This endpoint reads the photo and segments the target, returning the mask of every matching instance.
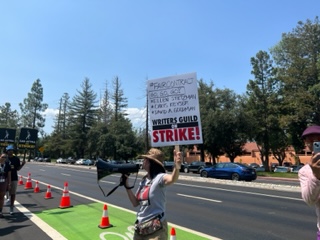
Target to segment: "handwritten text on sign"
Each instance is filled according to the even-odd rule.
[[[152,127],[152,146],[157,147],[171,145],[194,144],[202,143],[201,125],[199,109],[197,83],[195,72],[190,74],[187,74],[174,76],[158,79],[148,81],[148,103],[150,116]]]

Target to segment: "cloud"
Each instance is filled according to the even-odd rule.
[[[59,112],[59,110],[57,109],[47,108],[45,112],[44,111],[44,115],[48,118],[50,118],[54,119],[55,117]]]
[[[133,126],[133,127],[137,129],[141,128],[145,128],[146,120],[146,108],[128,108],[126,111],[127,114],[129,115],[126,117],[130,119]]]

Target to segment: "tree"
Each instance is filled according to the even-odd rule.
[[[4,106],[0,106],[0,126],[3,127],[11,128],[15,128],[19,127],[19,115],[17,111],[15,110],[11,110],[11,104],[7,102],[6,102]]]
[[[117,151],[123,151],[119,149],[117,148],[121,146],[122,146],[122,142],[116,142],[120,139],[119,137],[121,134],[120,129],[122,129],[118,122],[119,119],[122,119],[127,115],[124,110],[127,106],[127,98],[124,97],[123,89],[121,87],[121,83],[118,77],[116,76],[113,81],[113,93],[112,97],[114,109],[114,114],[113,119],[111,124],[112,126],[112,132],[114,139],[116,139],[114,146],[114,152],[113,156],[116,160],[118,155],[119,155]],[[125,126],[128,127],[128,125]],[[131,127],[132,129],[132,124]]]
[[[117,121],[120,115],[126,116],[127,115],[124,111],[124,109],[128,106],[127,102],[127,98],[124,97],[123,89],[121,87],[121,82],[118,77],[119,76],[116,76],[113,81],[113,94],[111,98],[112,98],[114,107],[114,111],[115,121]]]
[[[207,85],[200,79],[199,86],[199,97],[201,118],[204,140],[204,148],[211,154],[213,163],[215,163],[217,158],[221,155],[225,154],[233,162],[236,157],[242,154],[244,145],[247,141],[247,136],[246,131],[247,123],[245,114],[242,110],[242,104],[240,96],[236,94],[230,89],[217,89],[213,90],[213,82]]]
[[[113,111],[110,100],[110,93],[108,89],[108,85],[106,81],[106,87],[103,94],[103,98],[100,101],[100,118],[102,123],[105,124],[109,123],[113,113]]]
[[[68,93],[64,93],[60,100],[58,116],[57,114],[54,128],[54,132],[55,131],[59,133],[64,137],[62,138],[66,138],[66,129],[68,122],[68,113],[70,102],[70,97]]]
[[[243,154],[243,147],[247,141],[248,134],[246,133],[250,123],[250,119],[247,114],[243,111],[241,103],[241,99],[239,95],[235,94],[232,90],[228,89],[217,89],[216,92],[217,98],[219,102],[219,108],[216,109],[214,122],[215,120],[217,128],[215,130],[220,139],[221,151],[229,158],[231,162],[234,162],[235,158]]]
[[[106,123],[98,122],[96,125],[91,128],[88,134],[88,148],[91,154],[95,155],[94,156],[106,159],[113,157],[113,147],[115,140],[113,135],[111,134],[110,129],[110,123],[104,124]]]
[[[256,56],[251,58],[251,64],[253,68],[252,73],[256,79],[250,80],[247,86],[248,103],[247,101],[247,111],[249,111],[255,120],[255,133],[254,140],[256,141],[260,151],[261,156],[261,160],[267,170],[268,170],[269,166],[270,140],[270,134],[277,124],[277,118],[279,115],[279,101],[280,99],[278,95],[279,89],[279,83],[275,78],[276,72],[269,54],[264,51],[259,51]]]
[[[308,19],[305,23],[299,20],[297,27],[288,33],[284,33],[280,42],[275,46],[271,50],[272,55],[278,69],[278,78],[282,84],[282,92],[284,104],[283,112],[284,116],[281,123],[288,133],[291,143],[294,147],[296,152],[300,152],[304,145],[301,139],[301,135],[304,129],[310,124],[320,124],[320,104],[319,100],[320,92],[320,66],[319,62],[320,50],[320,26],[318,16],[312,21]]]
[[[281,167],[286,157],[286,150],[287,150],[289,145],[288,141],[288,137],[283,129],[279,126],[278,129],[273,129],[273,130],[270,134],[270,148],[272,153],[274,157],[278,162]]]
[[[70,140],[68,132],[67,134],[68,129],[67,127],[69,122],[68,121],[68,115],[70,100],[69,101],[70,98],[68,93],[64,93],[60,100],[58,113],[55,118],[54,129],[54,130],[50,137],[50,140],[46,141],[45,140],[46,147],[45,145],[45,149],[50,149],[51,153],[56,156],[61,157],[66,157],[67,154],[70,154],[70,145],[71,147]]]
[[[114,142],[112,144],[114,152],[113,159],[118,160],[127,160],[131,157],[135,155],[139,149],[137,147],[135,144],[136,143],[136,139],[134,131],[132,129],[132,125],[129,119],[125,118],[123,115],[119,115],[117,121],[115,119],[115,115],[111,122],[110,131]]]
[[[77,157],[84,157],[87,152],[88,134],[92,126],[97,122],[98,114],[98,107],[96,97],[98,96],[93,92],[92,87],[88,78],[85,78],[81,86],[81,91],[77,90],[77,94],[73,97],[69,110],[68,114],[69,124],[70,135],[72,143],[72,149],[74,149]]]
[[[43,128],[45,125],[45,117],[44,113],[48,106],[47,104],[43,103],[43,88],[41,84],[40,79],[37,79],[33,84],[31,90],[28,94],[28,95],[29,96],[22,101],[24,102],[19,104],[21,111],[21,116],[22,126],[25,127],[34,128],[38,130],[42,135],[44,135]]]
[[[210,81],[209,85],[205,83],[201,78],[199,81],[198,94],[199,92],[199,101],[201,120],[203,139],[203,144],[199,146],[202,152],[201,160],[204,161],[204,155],[203,151],[206,150],[211,154],[213,163],[215,163],[217,157],[222,154],[220,146],[219,147],[217,143],[219,142],[215,135],[214,129],[216,128],[212,120],[215,116],[214,115],[214,110],[218,107],[218,103],[215,96],[213,89],[214,84]]]

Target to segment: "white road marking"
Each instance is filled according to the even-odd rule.
[[[100,182],[112,184],[117,184],[114,182],[106,181],[100,180]]]
[[[291,200],[300,201],[304,201],[300,198],[294,198],[282,196],[276,195],[265,194],[252,192],[244,191],[234,190],[219,188],[214,187],[210,187],[194,185],[178,183],[174,183],[177,185],[187,186],[191,187],[207,189],[212,189],[221,191],[232,192],[245,194],[252,195],[264,196],[272,198],[277,198]]]
[[[66,238],[53,228],[37,216],[29,211],[28,209],[22,206],[19,202],[15,201],[15,205],[16,209],[17,209],[27,217],[36,225],[41,229],[50,237],[55,240],[67,240],[67,238]]]
[[[215,202],[220,203],[223,201],[211,199],[199,197],[190,195],[181,194],[177,194],[177,195],[190,198],[198,199],[202,200]]]
[[[61,175],[68,176],[70,177],[72,175],[70,174],[61,173]]]

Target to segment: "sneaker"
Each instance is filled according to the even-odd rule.
[[[13,206],[10,206],[10,215],[13,215]]]

